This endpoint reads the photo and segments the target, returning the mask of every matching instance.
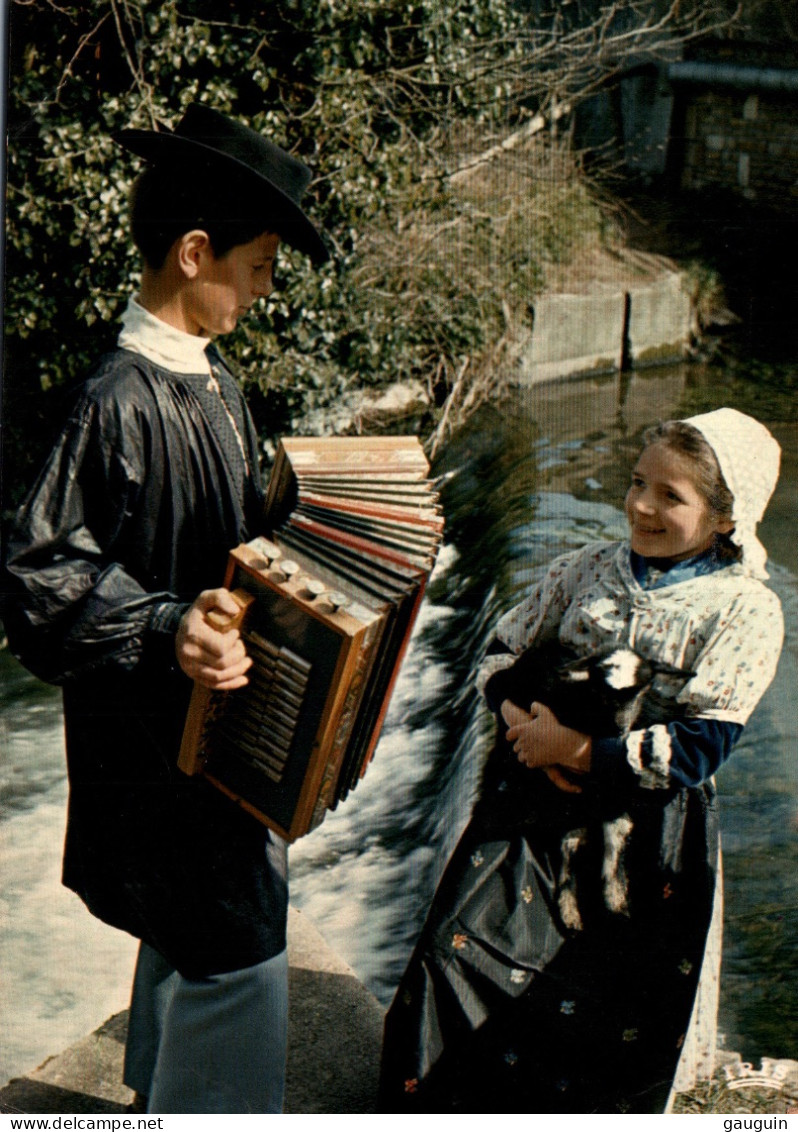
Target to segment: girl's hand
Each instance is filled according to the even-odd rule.
[[[221,588],[202,592],[181,620],[176,637],[175,648],[178,663],[187,676],[212,690],[221,691],[233,690],[248,683],[246,673],[253,661],[247,655],[238,629],[221,632],[207,623],[206,614],[214,610],[233,617],[242,611],[227,589]]]
[[[521,762],[530,767],[552,767],[558,765],[580,772],[589,771],[591,750],[590,736],[561,725],[554,715],[545,705],[533,703],[529,714],[506,699],[501,706],[502,716],[509,726],[506,737]],[[557,773],[558,782],[552,774],[548,775],[560,788],[565,779]]]
[[[565,776],[557,766],[547,766],[540,768],[543,772],[557,788],[564,792],[575,793],[581,793],[583,788]],[[581,773],[576,771],[572,768],[570,773]]]

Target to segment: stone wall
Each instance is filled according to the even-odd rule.
[[[782,210],[794,210],[798,201],[798,98],[784,93],[765,91],[755,93],[737,89],[695,89],[685,93],[685,129],[682,186],[689,189],[717,188],[730,190],[760,204]]]

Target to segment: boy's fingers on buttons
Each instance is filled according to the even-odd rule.
[[[251,658],[245,657],[240,661],[234,664],[221,667],[197,664],[189,674],[195,680],[209,688],[222,691],[245,685],[248,681],[246,674],[252,663]]]

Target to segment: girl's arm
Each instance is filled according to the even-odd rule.
[[[550,711],[542,705],[535,704],[537,722],[533,724],[532,715],[516,706],[518,682],[511,670],[515,659],[534,643],[538,645],[557,639],[560,622],[583,578],[585,565],[616,553],[616,543],[591,544],[555,560],[530,596],[503,616],[489,645],[477,676],[477,687],[483,691],[490,709],[501,723],[502,717],[508,725],[522,727],[511,736],[519,758],[530,766],[540,766],[556,786],[567,792],[579,792],[580,788],[566,778],[558,767],[565,765],[574,770],[587,770],[591,753],[589,737],[562,727]],[[559,740],[555,750],[567,745],[566,762],[553,756],[541,762],[541,753],[556,735]]]
[[[636,730],[619,739],[595,739],[592,746],[591,777],[613,790],[626,784],[647,790],[699,785],[713,776],[729,756],[751,714],[774,677],[783,639],[783,620],[778,597],[759,583],[750,585],[721,610],[707,633],[707,642],[692,667],[695,674],[680,693],[674,705],[674,719]]]
[[[743,729],[742,725],[726,721],[698,719],[659,725],[618,738],[596,738],[561,725],[548,707],[534,703],[529,714],[507,700],[501,706],[501,713],[508,726],[506,735],[520,761],[530,767],[539,767],[548,771],[557,766],[579,773],[592,772],[592,780],[606,789],[615,790],[637,786],[652,789],[674,786],[697,786],[712,777],[729,756]],[[574,784],[557,774],[553,780],[562,788],[575,790]]]
[[[495,635],[488,648],[478,671],[476,681],[478,689],[486,692],[491,710],[498,711],[503,696],[501,681],[492,681],[493,688],[486,687],[490,678],[509,667],[517,657],[534,642],[538,644],[557,638],[561,621],[582,579],[583,563],[595,556],[610,556],[615,553],[616,543],[603,543],[590,545],[556,559],[529,597],[514,607],[499,620]]]
[[[752,586],[739,595],[717,616],[703,649],[693,666],[695,673],[674,704],[674,718],[634,731],[620,738],[593,738],[560,725],[548,710],[534,704],[531,716],[502,704],[502,675],[489,683],[485,691],[497,701],[490,706],[501,711],[510,726],[506,736],[525,765],[547,768],[557,764],[576,771],[589,771],[597,785],[615,790],[621,788],[663,789],[697,786],[711,778],[728,758],[756,704],[774,676],[783,637],[783,622],[778,598],[763,586]]]
[[[592,746],[591,770],[595,781],[610,789],[633,786],[651,789],[699,785],[712,777],[728,758],[743,729],[742,724],[714,719],[694,719],[673,722],[633,732],[626,737],[594,739]]]

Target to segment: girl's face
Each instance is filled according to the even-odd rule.
[[[625,500],[625,510],[630,529],[631,548],[643,557],[666,558],[677,561],[692,557],[710,548],[716,533],[727,533],[734,528],[732,523],[719,519],[711,512],[707,502],[696,486],[692,473],[690,460],[660,441],[644,449],[632,474],[632,482]]]

